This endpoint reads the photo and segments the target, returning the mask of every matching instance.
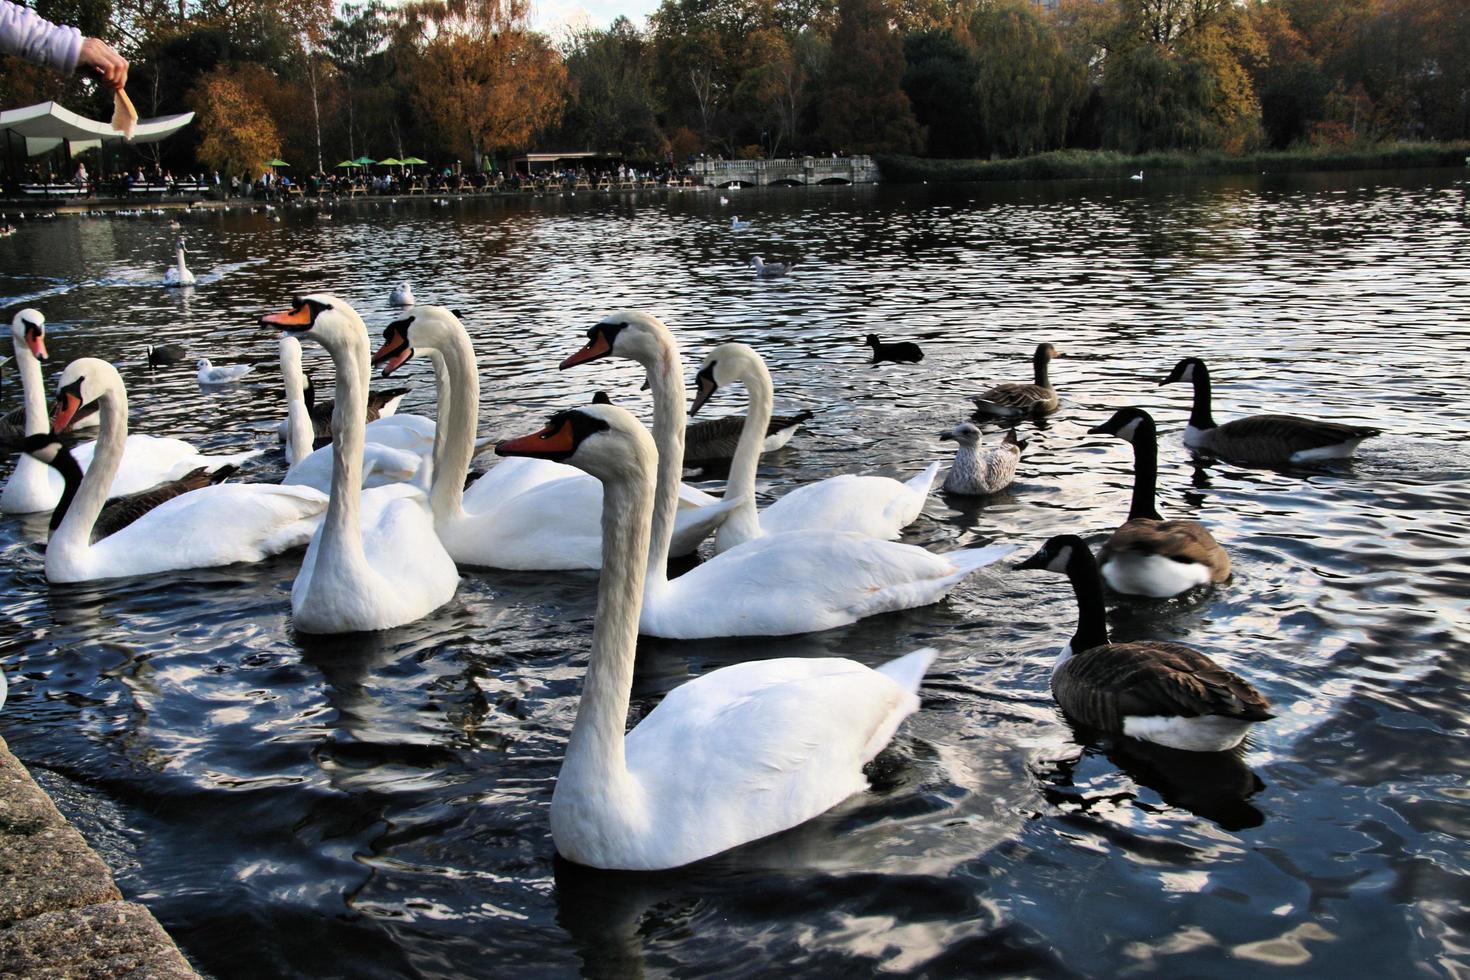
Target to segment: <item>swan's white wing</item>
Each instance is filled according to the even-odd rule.
[[[823,529],[854,532],[882,539],[896,538],[904,526],[913,521],[922,509],[928,488],[926,483],[923,490],[887,477],[853,475],[849,474],[830,478],[802,486],[786,494],[759,513],[761,529],[768,535],[806,529]],[[931,484],[938,467],[932,465],[920,478]]]
[[[498,499],[452,523],[442,536],[455,560],[464,564],[520,570],[553,570],[598,569],[601,564],[602,484],[579,470],[576,476],[542,483],[507,499]]]
[[[592,478],[580,470],[565,464],[527,457],[509,457],[501,460],[465,490],[464,508],[472,514],[490,508],[501,500],[507,500],[541,484],[568,478]]]
[[[88,578],[104,578],[251,562],[306,544],[326,507],[327,497],[313,488],[228,483],[202,488],[173,498],[126,527],[87,549]],[[67,581],[54,577],[48,560],[48,579]]]
[[[795,658],[744,663],[720,669],[677,688],[625,738],[628,770],[640,784],[649,827],[644,840],[646,867],[670,867],[685,864],[801,824],[867,787],[862,768],[891,738],[900,721],[919,707],[918,696],[888,676],[851,660]]]
[[[369,488],[414,481],[429,463],[427,454],[418,454],[370,442],[364,444],[363,486]],[[334,455],[334,446],[326,445],[314,451],[289,469],[282,481],[283,485],[313,487],[325,493],[330,492]]]
[[[852,533],[806,530],[758,538],[731,549],[662,586],[648,589],[640,622],[642,634],[674,638],[789,634],[830,629],[879,613],[920,606],[937,601],[968,573],[1011,553],[1011,546],[968,549],[937,555],[920,548]]]
[[[674,531],[671,540],[670,553],[674,558],[692,554],[706,537],[727,520],[745,499],[742,495],[723,499],[715,498],[712,504],[705,506],[682,506],[676,511]]]

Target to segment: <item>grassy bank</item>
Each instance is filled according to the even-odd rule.
[[[1107,178],[1125,178],[1140,171],[1153,175],[1205,175],[1414,168],[1419,167],[1464,166],[1470,143],[1400,143],[1360,149],[1308,149],[1245,154],[1165,152],[1129,155],[1108,151],[1063,150],[1022,158],[999,160],[950,160],[881,155],[876,158],[884,181],[914,183],[922,181],[949,182]]]

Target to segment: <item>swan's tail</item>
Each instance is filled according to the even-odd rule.
[[[960,570],[959,579],[976,570],[994,563],[1007,556],[1017,549],[1014,545],[991,545],[986,547],[963,549],[944,553],[942,557],[954,564]]]
[[[930,491],[940,469],[940,461],[935,461],[922,472],[904,483],[909,489],[922,496],[926,496]]]
[[[263,450],[257,449],[236,454],[220,455],[207,457],[208,462],[204,464],[210,472],[214,472],[223,467],[230,466],[237,468],[242,463],[261,454]]]
[[[893,680],[907,691],[917,692],[923,677],[938,654],[937,648],[925,647],[890,661],[874,669]]]

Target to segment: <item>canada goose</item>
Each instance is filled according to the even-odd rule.
[[[1041,569],[1068,575],[1079,607],[1077,631],[1056,659],[1051,676],[1051,692],[1065,714],[1081,724],[1108,734],[1120,734],[1183,751],[1218,752],[1238,746],[1253,723],[1273,718],[1268,700],[1249,683],[1189,646],[1161,641],[1109,642],[1101,579],[1088,545],[1074,534],[1052,537],[1035,555],[1014,567],[1018,569]]]
[[[733,460],[745,422],[744,415],[732,415],[714,419],[691,422],[686,427],[685,446],[683,459],[686,466],[725,463]],[[773,415],[769,420],[761,450],[762,454],[777,451],[789,443],[798,428],[813,417],[813,411],[804,410],[793,416]],[[606,391],[597,391],[590,402],[595,405],[613,404]]]
[[[999,417],[1012,418],[1050,414],[1058,408],[1058,395],[1049,380],[1048,367],[1050,360],[1060,355],[1055,347],[1047,342],[1038,345],[1033,356],[1034,384],[1008,383],[997,385],[972,398],[978,412]]]
[[[1276,414],[1248,416],[1217,426],[1212,416],[1210,375],[1205,363],[1197,357],[1188,357],[1179,361],[1161,384],[1191,382],[1194,390],[1192,410],[1183,441],[1187,447],[1243,463],[1267,466],[1296,464],[1349,457],[1363,439],[1382,434],[1379,429]]]
[[[216,385],[234,382],[253,369],[251,365],[243,365],[213,366],[209,358],[200,358],[197,362],[197,380],[200,385]]]
[[[923,360],[924,354],[917,344],[910,342],[882,343],[877,334],[868,334],[864,341],[873,351],[871,364],[876,364],[886,361],[916,363]]]
[[[316,399],[316,389],[310,377],[303,372],[304,382],[303,395],[312,425],[314,448],[319,448],[318,443],[329,443],[331,438],[331,421],[335,406],[335,398]],[[411,391],[410,386],[383,389],[372,389],[368,391],[365,421],[370,423],[380,418],[394,416],[404,396]],[[278,428],[278,435],[281,442],[286,441],[287,421],[283,420]]]
[[[1197,586],[1226,580],[1232,571],[1229,556],[1201,523],[1189,520],[1163,520],[1155,507],[1157,468],[1157,438],[1155,422],[1146,411],[1129,407],[1115,413],[1107,422],[1088,430],[1093,434],[1103,433],[1115,435],[1133,445],[1135,458],[1134,492],[1127,521],[1112,534],[1099,553],[1099,563],[1104,580],[1115,592],[1161,598],[1177,595]]]
[[[205,466],[198,467],[181,477],[135,493],[114,497],[106,501],[92,527],[91,543],[103,539],[131,524],[166,501],[193,490],[222,482],[238,471],[238,466],[230,464],[211,471]],[[20,448],[31,456],[55,469],[63,478],[64,488],[61,498],[54,509],[49,524],[50,531],[57,532],[84,478],[83,471],[60,437],[48,432],[26,437]]]
[[[759,256],[754,256],[751,260],[750,265],[755,271],[757,277],[767,279],[786,277],[794,268],[795,262],[766,262]]]
[[[956,441],[959,445],[954,461],[943,483],[943,490],[948,493],[973,496],[984,496],[997,493],[1010,485],[1014,479],[1018,461],[1027,443],[1017,439],[1013,429],[1007,432],[1000,446],[980,451],[981,429],[968,421],[937,434],[939,439]]]
[[[170,343],[156,345],[146,345],[146,359],[150,369],[175,363],[186,358],[186,351],[181,345]]]

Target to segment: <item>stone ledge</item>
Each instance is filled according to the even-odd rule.
[[[123,901],[107,866],[65,819],[0,737],[0,978],[152,978],[163,980],[197,977],[171,939],[144,906]]]

